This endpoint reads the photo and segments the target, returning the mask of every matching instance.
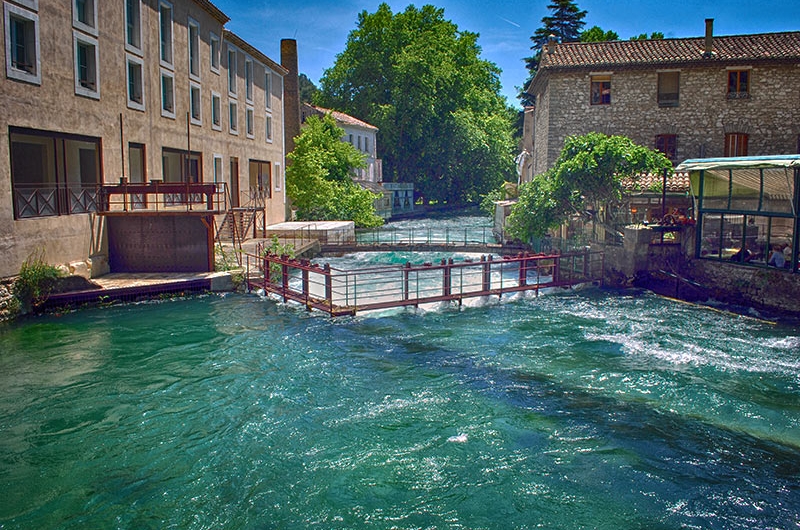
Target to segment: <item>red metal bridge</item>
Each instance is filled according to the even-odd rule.
[[[305,259],[292,259],[287,256],[248,254],[244,257],[248,290],[259,290],[276,295],[286,302],[295,302],[311,310],[323,311],[332,316],[354,315],[359,312],[450,301],[460,304],[466,298],[502,296],[527,291],[538,293],[541,289],[602,282],[603,252],[586,249],[578,252],[538,254],[520,253],[515,256],[482,256],[478,259],[458,261],[443,259],[438,263],[411,264],[344,270],[317,264]]]

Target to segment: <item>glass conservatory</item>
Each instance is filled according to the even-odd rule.
[[[721,260],[754,266],[779,268],[791,272],[798,271],[798,236],[800,232],[800,217],[797,212],[800,187],[800,155],[782,155],[766,157],[737,157],[687,160],[677,167],[675,171],[690,171],[692,192],[697,202],[697,238],[696,257],[704,259]]]

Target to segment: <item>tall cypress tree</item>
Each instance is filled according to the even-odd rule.
[[[533,78],[538,68],[542,48],[552,35],[560,42],[579,42],[582,28],[586,24],[583,20],[588,12],[580,10],[574,1],[568,0],[554,0],[547,8],[553,12],[551,16],[542,17],[542,27],[538,28],[530,38],[532,42],[531,50],[535,51],[534,55],[525,59],[530,74],[520,98],[524,104],[534,103],[526,93],[528,85]]]

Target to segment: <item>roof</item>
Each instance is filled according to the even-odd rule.
[[[640,175],[636,177],[635,181],[631,179],[626,179],[622,181],[623,190],[627,193],[641,192],[645,192],[656,189],[662,185],[663,181],[663,175],[659,174],[647,173],[649,174]],[[669,193],[687,193],[690,189],[690,175],[688,171],[677,171],[667,176],[666,191]]]
[[[741,169],[793,168],[800,168],[800,155],[776,155],[772,156],[734,157],[694,159],[686,160],[677,166],[676,170],[687,171],[714,170]]]
[[[230,21],[229,17],[213,4],[208,0],[194,0],[194,2],[208,12],[214,18],[223,25]]]
[[[248,54],[278,74],[284,76],[288,74],[288,70],[268,57],[263,53],[245,41],[240,37],[234,33],[228,30],[224,30],[224,37],[226,41],[230,42],[240,49]]]
[[[586,43],[575,42],[544,45],[536,77],[544,77],[546,73],[586,69],[595,70],[617,68],[638,68],[748,64],[763,62],[783,62],[794,63],[800,60],[800,31],[727,36],[713,36],[712,56],[705,54],[705,37],[672,39],[613,41]]]
[[[696,159],[687,160],[680,164],[677,169],[692,172],[697,176],[701,170],[706,182],[717,180],[724,182],[722,188],[727,189],[728,185],[734,185],[738,188],[752,190],[753,195],[760,193],[773,200],[792,201],[794,196],[793,180],[791,172],[800,167],[800,155],[779,155],[775,156],[739,157]]]
[[[378,128],[368,123],[351,116],[342,112],[313,105],[306,103],[302,104],[307,108],[311,109],[317,113],[322,115],[329,114],[340,124],[368,129],[377,131]]]

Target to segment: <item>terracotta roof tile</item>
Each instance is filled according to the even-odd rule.
[[[623,190],[627,192],[640,191],[647,191],[656,186],[660,186],[663,181],[663,175],[650,173],[638,176],[635,183],[631,180],[624,180],[622,183]],[[667,192],[672,193],[686,193],[690,191],[690,176],[689,172],[680,171],[682,172],[675,172],[667,178]]]
[[[378,128],[368,123],[342,112],[305,103],[303,105],[321,114],[331,114],[336,121],[343,124],[377,131]]]
[[[709,58],[704,56],[705,46],[705,38],[693,38],[629,41],[614,41],[591,43],[571,43],[555,44],[550,52],[544,48],[539,70],[551,70],[609,67],[635,67],[669,65],[705,65],[711,62],[731,62],[794,61],[800,60],[800,31],[794,32],[773,33],[727,36],[715,36],[713,40],[713,56]]]

